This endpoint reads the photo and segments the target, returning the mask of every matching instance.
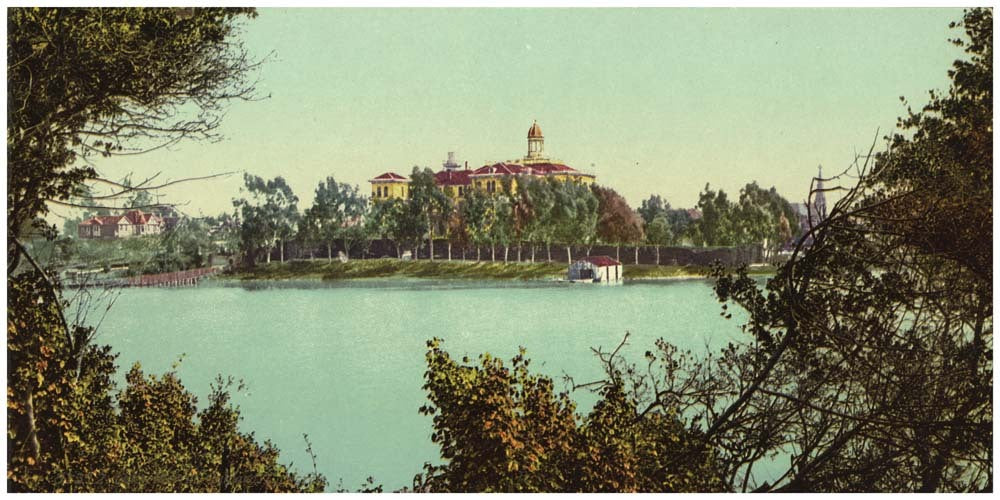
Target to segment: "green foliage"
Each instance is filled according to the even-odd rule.
[[[350,243],[356,242],[364,236],[359,230],[360,219],[367,209],[367,201],[359,192],[357,186],[352,186],[345,183],[338,183],[333,176],[328,176],[324,182],[320,182],[316,189],[313,205],[307,209],[300,221],[300,234],[307,243],[321,243],[327,245],[327,259],[331,258],[331,242],[336,239],[342,239],[345,244],[345,249],[349,251]]]
[[[425,236],[429,239],[432,246],[436,227],[438,234],[442,234],[444,230],[444,225],[453,208],[451,199],[436,185],[433,172],[428,168],[421,169],[414,166],[408,190],[409,196],[406,202],[406,214],[400,222],[403,229],[403,239],[411,244],[416,250]],[[433,250],[430,256],[433,260]],[[413,256],[418,255],[415,250]]]
[[[252,266],[256,263],[259,253],[266,252],[266,260],[270,263],[270,252],[280,243],[283,257],[283,243],[293,235],[299,218],[297,207],[298,200],[282,176],[267,181],[257,176],[244,173],[245,190],[249,198],[234,199],[233,203],[241,220],[240,233],[240,248],[246,257],[247,264]]]
[[[766,190],[762,188],[754,181],[742,187],[737,203],[731,202],[724,190],[713,191],[708,184],[700,195],[697,207],[703,215],[700,219],[691,222],[688,228],[688,235],[695,244],[709,246],[734,246],[763,245],[766,251],[775,251],[799,233],[797,223],[793,226],[790,221],[798,221],[797,214],[789,202],[778,193],[774,187]]]
[[[703,216],[691,225],[692,240],[697,244],[707,246],[729,246],[735,243],[736,230],[734,216],[734,208],[723,190],[713,191],[707,183],[704,190],[700,193],[697,207]]]
[[[346,262],[307,261],[294,261],[283,264],[275,263],[257,266],[253,269],[242,269],[229,274],[235,278],[245,280],[281,280],[288,279],[327,280],[400,277],[454,279],[520,279],[527,280],[554,279],[564,277],[566,272],[565,264],[548,263],[440,261],[416,261],[391,258],[354,260]]]
[[[575,244],[585,245],[593,243],[596,239],[596,227],[599,215],[599,200],[588,186],[571,182],[560,182],[553,180],[548,181],[554,194],[555,202],[551,220],[555,240],[568,246]]]
[[[434,417],[432,440],[440,446],[443,465],[425,464],[425,473],[416,477],[413,490],[444,492],[568,492],[703,491],[720,490],[721,484],[713,470],[711,454],[671,415],[653,410],[639,414],[636,400],[627,396],[621,384],[609,384],[601,389],[601,399],[587,417],[579,417],[567,392],[555,394],[551,378],[531,373],[523,347],[507,368],[502,361],[487,354],[480,355],[478,366],[454,360],[440,346],[440,339],[429,340],[424,388],[428,391],[429,403],[419,410]]]
[[[229,99],[251,96],[254,87],[244,79],[252,65],[240,43],[232,38],[239,18],[256,15],[252,9],[86,8],[11,8],[8,12],[8,100],[11,104],[8,119],[8,176],[7,205],[8,237],[13,236],[10,229],[47,212],[46,201],[67,202],[83,180],[97,177],[95,169],[77,162],[78,156],[92,154],[111,155],[137,152],[125,145],[144,150],[187,137],[212,137]]]
[[[175,374],[146,378],[137,367],[127,377],[127,387],[116,396],[112,376],[116,369],[110,347],[93,345],[94,329],[66,322],[61,287],[19,241],[52,203],[103,210],[81,182],[97,179],[97,172],[79,156],[133,154],[188,138],[213,138],[228,99],[249,97],[253,90],[245,75],[254,65],[234,35],[239,17],[256,15],[252,9],[78,8],[34,8],[11,8],[8,12],[8,173],[7,210],[8,232],[8,335],[7,472],[8,492],[232,491],[314,491],[323,489],[326,480],[315,473],[301,477],[277,463],[277,450],[235,430],[239,412],[227,404],[227,393],[221,387],[214,390],[210,407],[198,416],[193,395],[185,391]],[[150,202],[145,191],[133,191],[126,184],[100,179],[130,195],[129,206]],[[123,252],[138,252],[148,240],[137,238],[120,242]],[[177,234],[175,253],[192,255],[190,238]],[[195,242],[193,256],[200,256],[200,244]]]
[[[658,246],[669,245],[674,242],[675,236],[665,215],[659,215],[649,223],[645,228],[646,236],[646,242]]]
[[[547,182],[529,177],[521,180],[517,185],[513,207],[515,231],[519,241],[523,240],[550,244],[552,240],[552,233],[550,225],[546,223],[550,219],[554,204],[554,197],[549,189]]]
[[[890,149],[857,166],[858,181],[812,231],[813,245],[798,249],[763,290],[743,272],[732,275],[717,269],[716,293],[721,301],[731,301],[748,311],[747,339],[726,349],[709,370],[687,370],[691,396],[683,402],[705,421],[707,440],[725,453],[720,457],[727,476],[745,478],[734,487],[761,491],[878,492],[991,491],[993,483],[992,256],[992,9],[967,10],[963,23],[968,60],[955,62],[948,94],[935,93],[923,110],[899,121],[902,132],[889,139]],[[747,481],[760,459],[778,452],[788,453],[788,467],[770,482]]]
[[[754,181],[741,188],[739,201],[734,209],[737,225],[736,244],[743,245],[762,244],[767,252],[777,250],[800,233],[799,224],[792,226],[790,221],[797,221],[797,213],[789,202],[778,193],[774,187],[767,190],[763,189]]]
[[[642,202],[638,212],[642,217],[645,231],[647,236],[646,242],[655,246],[680,245],[689,234],[692,221],[691,217],[687,210],[671,208],[671,204],[658,195],[652,195]]]
[[[229,403],[229,383],[218,382],[213,388],[207,408],[198,412],[195,397],[186,391],[174,371],[159,377],[145,375],[137,364],[126,376],[126,386],[117,396],[112,377],[116,369],[110,347],[90,345],[94,329],[66,324],[62,318],[63,306],[39,272],[24,272],[8,278],[8,490],[61,492],[84,491],[122,492],[167,491],[177,492],[246,491],[322,491],[326,479],[315,473],[302,476],[277,463],[278,451],[269,443],[261,444],[238,430],[239,411]]]
[[[365,219],[365,229],[368,236],[373,238],[380,237],[389,239],[395,242],[397,246],[397,253],[399,253],[399,241],[401,241],[402,235],[401,225],[404,211],[404,202],[397,199],[388,199],[373,203]]]

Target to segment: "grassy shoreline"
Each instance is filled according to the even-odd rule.
[[[319,260],[261,264],[252,270],[238,270],[225,273],[222,277],[244,281],[291,280],[338,280],[399,277],[405,278],[470,279],[495,280],[553,280],[566,278],[566,263],[548,262],[527,263],[523,262],[457,261],[426,260],[412,261],[384,258],[365,260],[354,260],[347,262]],[[674,266],[632,265],[624,264],[624,278],[629,280],[693,279],[706,277],[709,270],[708,266]],[[771,274],[774,270],[771,266],[752,268],[751,274]]]

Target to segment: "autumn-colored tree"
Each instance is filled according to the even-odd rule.
[[[686,431],[669,409],[652,408],[639,412],[636,399],[626,393],[621,374],[616,372],[612,382],[599,388],[601,399],[587,416],[581,418],[567,392],[556,393],[551,379],[531,372],[523,347],[508,366],[488,354],[480,355],[477,366],[464,359],[458,362],[442,349],[440,339],[429,340],[425,385],[430,401],[420,412],[434,417],[432,440],[440,446],[443,465],[425,464],[425,472],[417,477],[413,488],[418,491],[459,492],[555,492],[718,491],[723,485],[714,471],[712,455],[695,436]]]
[[[598,216],[596,229],[598,238],[607,243],[613,244],[616,248],[616,258],[620,259],[620,247],[625,244],[632,244],[636,245],[635,263],[638,263],[638,244],[644,240],[643,222],[639,215],[629,207],[624,198],[611,188],[593,185],[592,189],[598,200]]]
[[[146,379],[138,369],[129,374],[124,392],[118,392],[113,381],[115,356],[110,347],[93,345],[95,331],[81,313],[75,322],[66,319],[68,305],[54,271],[39,263],[22,239],[32,225],[39,228],[48,203],[83,207],[94,195],[81,187],[83,181],[101,182],[115,189],[100,199],[130,198],[132,204],[149,202],[135,191],[153,187],[148,180],[130,184],[99,178],[93,168],[78,159],[91,153],[106,156],[137,153],[188,138],[214,138],[227,100],[253,97],[253,85],[245,79],[254,65],[234,35],[240,18],[255,16],[253,9],[77,8],[34,8],[8,9],[8,90],[7,189],[8,254],[7,305],[7,490],[13,492],[226,491],[313,491],[324,488],[325,478],[315,474],[302,477],[277,464],[277,452],[270,445],[259,446],[251,436],[212,424],[214,414],[238,415],[219,391],[213,393],[211,412],[196,416],[193,396],[184,390],[175,374]],[[228,449],[235,452],[226,460],[241,476],[231,483],[218,480],[222,470],[210,464]],[[214,439],[243,444],[235,447],[210,449],[204,444]],[[77,311],[87,311],[95,305],[75,303]]]
[[[814,492],[884,492],[989,491],[993,490],[992,196],[992,9],[970,9],[954,27],[964,27],[965,35],[954,42],[966,49],[967,59],[956,61],[950,73],[952,84],[947,93],[933,93],[928,105],[900,120],[901,132],[889,138],[887,151],[861,157],[845,176],[826,181],[852,183],[823,219],[809,230],[812,246],[797,245],[790,259],[764,287],[745,273],[716,269],[716,293],[726,309],[731,302],[747,311],[746,337],[734,339],[718,356],[698,364],[662,349],[665,370],[680,367],[675,386],[684,387],[663,392],[686,408],[690,419],[699,421],[706,444],[719,451],[718,462],[733,488],[741,491]]]

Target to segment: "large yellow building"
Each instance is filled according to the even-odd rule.
[[[504,179],[509,179],[512,187],[516,189],[518,179],[527,176],[539,178],[553,178],[557,180],[593,184],[595,175],[581,172],[544,155],[544,136],[536,121],[528,131],[528,151],[526,156],[520,159],[483,166],[471,171],[458,165],[451,154],[443,169],[435,174],[435,180],[438,186],[455,199],[461,199],[469,189],[477,189],[491,193],[500,191]],[[371,180],[373,201],[395,198],[405,198],[408,194],[408,178],[392,172],[387,172]]]

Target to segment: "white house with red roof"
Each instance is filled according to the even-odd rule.
[[[165,225],[163,218],[155,214],[148,214],[138,209],[129,211],[120,215],[94,216],[78,224],[78,236],[83,239],[109,239],[124,238],[152,234],[159,234],[163,232]]]
[[[615,259],[608,256],[589,256],[578,260],[570,264],[568,272],[568,280],[575,282],[587,282],[609,284],[620,284],[623,280],[623,267],[621,263]]]

